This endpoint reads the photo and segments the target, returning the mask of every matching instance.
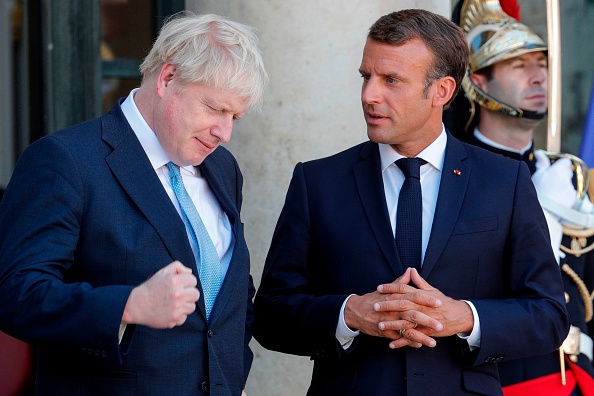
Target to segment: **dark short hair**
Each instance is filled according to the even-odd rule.
[[[421,39],[428,47],[434,57],[433,65],[427,72],[425,86],[426,91],[433,81],[442,77],[449,76],[453,77],[456,83],[456,88],[451,100],[446,106],[453,100],[459,90],[469,62],[469,50],[463,33],[458,26],[446,18],[426,10],[418,9],[407,9],[385,15],[378,19],[371,27],[368,34],[368,39],[382,43],[394,45],[402,45],[413,39]]]

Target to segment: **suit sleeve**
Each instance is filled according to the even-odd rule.
[[[249,279],[248,283],[247,298],[247,305],[245,329],[244,344],[244,388],[247,381],[253,360],[253,353],[249,345],[252,338],[252,330],[254,319],[254,310],[253,299],[255,295],[255,289],[252,277],[249,273],[248,275]],[[236,180],[236,203],[238,212],[242,211],[241,210],[243,198],[242,191],[243,193],[243,177],[240,169],[235,159],[232,160],[235,168],[237,177]]]
[[[335,337],[336,326],[341,306],[348,295],[315,295],[315,276],[311,266],[316,266],[312,258],[312,219],[310,215],[307,185],[302,163],[296,166],[287,194],[284,206],[275,229],[263,272],[261,284],[256,295],[255,306],[254,336],[265,348],[287,353],[305,356],[320,357],[328,354],[335,355],[341,352]]]
[[[80,235],[80,223],[84,221],[85,199],[85,186],[72,155],[60,141],[51,135],[32,144],[19,160],[0,207],[0,303],[3,307],[0,311],[0,327],[4,331],[29,343],[49,343],[73,347],[93,345],[110,349],[110,356],[118,356],[118,330],[125,305],[132,286],[109,286],[93,288],[89,283],[69,281],[69,273],[76,270],[76,265],[84,265],[84,257],[77,257],[77,246]]]
[[[503,299],[472,300],[480,317],[481,327],[481,346],[475,362],[479,364],[485,362],[489,363],[535,355],[547,354],[553,351],[564,341],[569,329],[569,318],[565,307],[563,287],[559,269],[550,245],[546,222],[525,164],[520,163],[515,189],[512,215],[505,256],[509,262],[502,264],[509,269]]]

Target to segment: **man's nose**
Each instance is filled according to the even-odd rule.
[[[542,84],[546,82],[548,77],[548,68],[541,67],[540,65],[533,65],[530,69],[530,81],[531,83]]]
[[[213,127],[213,135],[219,138],[221,143],[226,143],[230,141],[232,133],[234,123],[233,114],[225,114],[221,116],[221,117],[218,123],[214,129]]]
[[[372,78],[370,78],[366,80],[365,79],[362,88],[361,99],[364,104],[378,103],[380,95],[379,86],[377,80]]]

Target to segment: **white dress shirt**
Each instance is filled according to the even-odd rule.
[[[443,126],[442,131],[438,138],[416,156],[428,162],[420,168],[420,180],[422,192],[422,260],[423,262],[430,235],[440,184],[447,140],[447,135]],[[397,205],[400,191],[406,177],[395,163],[399,159],[404,157],[387,144],[379,144],[379,150],[381,163],[382,175],[387,206],[393,233],[395,235],[397,211]],[[347,349],[359,332],[349,329],[344,320],[344,311],[346,304],[351,295],[344,302],[341,309],[337,326],[336,337],[343,347]],[[473,312],[474,320],[474,328],[469,336],[458,334],[461,338],[466,339],[471,347],[480,347],[480,325],[477,312],[473,304],[467,301]]]

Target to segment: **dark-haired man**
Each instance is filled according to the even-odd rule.
[[[468,49],[461,30],[446,18],[424,10],[405,10],[382,16],[369,30],[359,71],[363,79],[361,97],[369,141],[327,158],[297,164],[270,248],[255,303],[254,337],[266,348],[287,353],[309,356],[315,361],[309,395],[501,395],[496,362],[552,351],[565,339],[569,324],[564,304],[559,271],[549,246],[545,220],[525,165],[462,143],[445,131],[441,113],[455,95],[468,64]]]

